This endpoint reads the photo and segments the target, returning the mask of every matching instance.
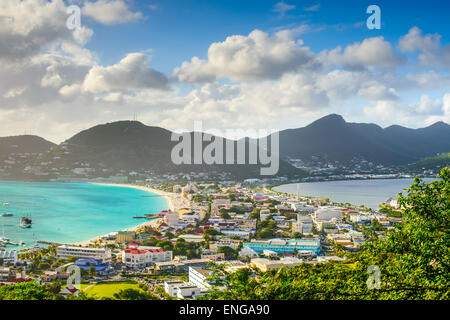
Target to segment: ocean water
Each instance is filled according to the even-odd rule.
[[[350,203],[356,205],[364,205],[369,208],[375,209],[379,209],[379,204],[383,203],[391,197],[396,197],[399,192],[404,192],[404,189],[408,187],[413,183],[413,179],[376,179],[372,180],[357,180],[335,181],[320,182],[300,183],[299,195],[315,197],[323,197],[328,198],[332,201],[342,203]],[[293,194],[297,194],[297,184],[290,184],[282,185],[274,188],[275,191]],[[425,178],[424,181],[429,182],[435,180],[430,178]]]
[[[64,243],[79,242],[112,232],[136,226],[147,220],[141,219],[134,219],[133,216],[137,215],[141,216],[147,213],[156,213],[169,207],[165,198],[145,191],[132,188],[99,185],[84,183],[30,182],[0,181],[0,238],[5,237],[14,242],[25,241],[24,248],[33,245],[37,240]],[[32,228],[25,229],[19,227],[20,217],[30,215],[33,222]],[[5,212],[10,212],[14,215],[10,217],[1,216]],[[7,250],[19,248],[8,244]],[[10,203],[6,207],[4,203]]]

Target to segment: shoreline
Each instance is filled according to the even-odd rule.
[[[89,182],[92,184],[107,186],[121,187],[130,188],[141,190],[160,195],[165,198],[171,211],[177,211],[182,208],[189,207],[191,203],[180,195],[144,186],[129,184],[99,183],[101,182]],[[148,226],[155,227],[159,225],[162,218],[156,218],[129,228],[123,229],[120,231],[135,231],[142,227]],[[68,243],[69,245],[82,246],[87,246],[92,243],[94,243],[102,238],[108,234],[105,234],[83,241],[72,243]]]

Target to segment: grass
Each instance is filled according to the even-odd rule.
[[[93,286],[89,288],[84,292],[89,296],[95,296],[98,298],[112,298],[114,294],[119,292],[120,290],[129,289],[129,288],[138,290],[140,289],[138,284],[133,282],[113,282],[109,283],[103,283],[91,285]]]

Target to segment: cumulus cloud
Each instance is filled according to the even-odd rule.
[[[120,62],[114,65],[106,67],[96,65],[91,68],[83,82],[83,89],[88,92],[99,93],[115,90],[147,89],[151,88],[164,90],[168,90],[168,78],[162,73],[150,68],[147,62],[147,56],[142,53],[131,53],[126,55]]]
[[[174,70],[174,76],[178,81],[194,83],[199,83],[206,82],[221,78],[226,77],[232,80],[254,80],[275,79],[280,77],[285,73],[295,71],[302,67],[312,67],[314,64],[314,56],[308,47],[303,46],[302,40],[294,41],[291,31],[286,30],[280,31],[271,36],[267,33],[259,30],[254,30],[247,36],[236,35],[228,37],[222,42],[213,43],[208,50],[208,60],[203,60],[195,57],[189,62],[185,62],[179,67]]]
[[[122,0],[98,0],[94,2],[87,1],[82,9],[82,14],[95,20],[96,21],[106,25],[120,24],[124,23],[135,22],[145,18],[141,12],[135,12],[131,11],[126,1]]]
[[[443,111],[443,102],[438,99],[433,99],[427,95],[422,95],[420,100],[416,105],[416,109],[415,107],[416,112],[417,112],[421,114],[428,114],[437,115],[442,113]]]
[[[29,57],[37,54],[49,46],[62,40],[69,41],[74,39],[83,44],[87,42],[92,34],[92,30],[85,27],[73,32],[66,27],[66,21],[68,16],[66,12],[66,6],[62,0],[55,0],[51,1],[43,0],[25,0],[21,1],[13,0],[2,0],[0,3],[0,61],[15,61]]]
[[[346,67],[359,69],[368,68],[392,68],[397,66],[404,61],[400,55],[395,54],[391,45],[389,42],[384,40],[384,37],[380,36],[381,37],[376,37],[364,39],[362,42],[357,42],[348,46],[343,51],[341,46],[338,47],[326,53],[326,59],[330,64],[342,65]]]
[[[422,31],[417,27],[412,27],[406,35],[401,37],[398,44],[399,49],[403,52],[414,52],[418,50],[421,51],[433,51],[439,48],[441,36],[438,34],[428,34],[423,37]]]
[[[423,35],[422,30],[417,27],[412,27],[406,35],[400,38],[398,46],[401,51],[410,53],[420,51],[418,59],[424,66],[429,67],[445,68],[450,69],[450,45],[448,45],[441,47],[441,35],[436,33]]]

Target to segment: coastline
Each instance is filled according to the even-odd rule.
[[[176,194],[144,186],[135,185],[129,184],[119,184],[107,183],[91,182],[91,184],[95,184],[99,185],[119,187],[132,188],[141,190],[160,195],[165,198],[171,211],[177,211],[182,208],[189,207],[190,203],[187,199],[183,198],[180,194]],[[122,231],[135,231],[142,227],[148,226],[155,227],[159,225],[163,218],[156,218],[135,226],[121,230]],[[101,235],[88,240],[74,243],[69,243],[70,245],[83,246],[88,246],[89,244],[94,243],[106,235]]]

